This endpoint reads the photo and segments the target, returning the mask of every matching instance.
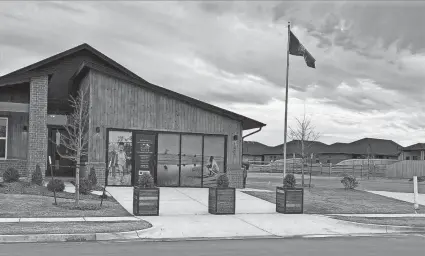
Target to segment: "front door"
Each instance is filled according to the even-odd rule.
[[[176,187],[180,185],[180,145],[180,134],[162,133],[158,133],[157,160],[157,186],[163,186]]]
[[[46,172],[46,176],[51,176],[51,172],[52,171],[54,176],[63,177],[75,177],[75,165],[72,160],[62,157],[68,153],[67,148],[63,144],[61,140],[66,133],[65,129],[61,128],[49,127],[48,130],[48,155],[46,160],[49,168],[47,168]],[[52,170],[50,168],[48,159],[50,155],[52,163]]]

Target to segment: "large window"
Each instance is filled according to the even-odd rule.
[[[116,131],[110,130],[108,138],[108,164],[109,170],[108,181],[108,185],[118,185],[129,186],[131,185],[132,169],[132,131]]]
[[[9,119],[0,117],[0,159],[6,159],[7,157],[7,136],[8,124],[8,120]]]

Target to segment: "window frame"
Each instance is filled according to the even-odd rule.
[[[8,151],[8,117],[1,117],[0,115],[0,120],[6,120],[6,132],[5,137],[0,137],[0,140],[4,140],[5,142],[5,155],[4,157],[0,156],[0,160],[5,160],[7,159]]]

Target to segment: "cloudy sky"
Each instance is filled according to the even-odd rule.
[[[152,2],[99,2],[50,2],[44,1],[22,2],[8,2],[0,1],[0,76],[7,73],[85,42],[89,44],[150,82],[253,118],[267,124],[263,131],[248,138],[270,145],[276,145],[283,142],[287,33],[287,22],[291,20],[293,32],[316,59],[316,69],[307,68],[302,57],[291,56],[289,78],[289,125],[293,126],[296,118],[306,113],[321,134],[320,140],[326,143],[349,142],[365,137],[391,139],[404,146],[425,141],[425,34],[422,29],[425,22],[425,2],[322,1],[310,2],[302,1],[274,2],[270,1],[206,2],[196,1],[168,2],[164,1]]]

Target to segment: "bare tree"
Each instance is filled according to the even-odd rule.
[[[302,173],[302,185],[304,188],[304,166],[305,160],[311,152],[310,151],[313,144],[317,141],[321,134],[315,131],[315,127],[312,124],[310,118],[306,117],[305,112],[302,119],[296,118],[296,122],[297,122],[295,127],[289,127],[289,137],[293,140],[298,142],[298,148],[297,153],[301,156],[302,160],[302,165],[301,169]]]
[[[66,153],[58,151],[58,154],[63,158],[70,159],[76,164],[75,195],[75,202],[77,206],[79,203],[79,185],[80,173],[81,157],[88,157],[88,148],[89,136],[88,131],[89,109],[87,88],[82,88],[78,90],[76,97],[71,96],[69,100],[70,105],[73,110],[73,112],[67,116],[67,124],[63,126],[65,130],[65,134],[61,135],[60,142],[66,149]]]

